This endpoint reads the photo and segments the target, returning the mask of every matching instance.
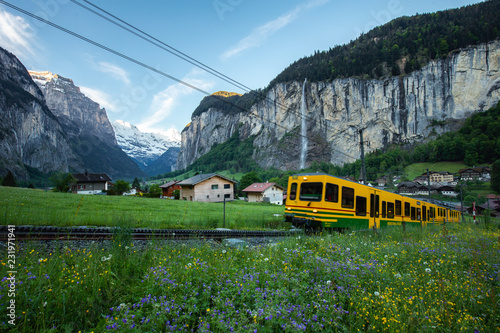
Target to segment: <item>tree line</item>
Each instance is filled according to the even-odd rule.
[[[297,60],[269,83],[268,89],[279,83],[296,81],[301,82],[306,78],[310,81],[330,81],[337,78],[360,77],[367,79],[406,74],[419,69],[431,60],[447,56],[449,52],[470,46],[491,41],[500,37],[500,1],[487,1],[482,3],[434,13],[397,18],[364,34],[349,43],[331,48],[327,51],[316,51],[313,55]]]

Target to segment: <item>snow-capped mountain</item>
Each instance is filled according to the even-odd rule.
[[[143,170],[148,166],[155,161],[171,147],[180,147],[181,135],[179,131],[175,129],[168,129],[164,135],[155,133],[146,133],[142,132],[134,125],[121,120],[117,120],[112,123],[118,144],[123,151],[129,156],[134,159]],[[165,166],[166,172],[171,171],[171,165]],[[175,160],[173,164],[175,165]]]

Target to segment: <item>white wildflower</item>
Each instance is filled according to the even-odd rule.
[[[426,268],[425,271],[427,273],[431,273],[431,269],[430,268]]]

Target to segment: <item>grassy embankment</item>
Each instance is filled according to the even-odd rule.
[[[463,162],[437,162],[435,163],[429,162],[427,163],[415,163],[410,165],[405,168],[405,173],[408,179],[413,179],[416,177],[420,176],[425,173],[428,168],[430,172],[431,171],[438,172],[442,172],[447,171],[453,173],[457,173],[461,169],[468,168]]]
[[[16,332],[93,332],[112,331],[251,332],[319,332],[500,332],[500,249],[498,224],[474,226],[468,223],[412,229],[404,233],[399,228],[380,230],[376,235],[372,233],[350,233],[317,237],[295,236],[273,246],[258,248],[228,248],[206,244],[194,247],[153,242],[144,250],[134,247],[126,233],[118,234],[110,248],[95,243],[79,249],[64,247],[48,252],[30,243],[22,250],[16,247],[15,296],[8,296],[8,271],[12,270],[5,255],[0,258],[0,275],[3,279],[0,288],[0,328]],[[6,307],[10,299],[15,299],[16,326],[9,325]]]
[[[141,227],[152,228],[200,229],[208,229],[223,226],[223,203],[205,203],[123,196],[79,195],[21,188],[0,187],[0,224],[30,225],[73,226],[123,226],[135,228]],[[226,227],[234,229],[252,229],[281,228],[288,225],[282,223],[284,207],[274,205],[250,203],[235,201],[226,203]]]

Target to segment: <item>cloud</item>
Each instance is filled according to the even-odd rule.
[[[289,12],[281,16],[258,27],[252,31],[252,33],[241,40],[234,46],[225,51],[220,57],[221,60],[227,60],[248,50],[259,46],[267,39],[275,33],[288,25],[298,18],[300,14],[306,10],[322,5],[328,2],[330,0],[313,0],[301,5],[299,5]]]
[[[122,68],[114,64],[106,62],[100,62],[96,65],[98,70],[104,73],[111,74],[111,76],[120,81],[128,85],[130,84],[130,80],[128,76],[128,73]]]
[[[117,106],[112,101],[112,99],[110,95],[99,90],[87,87],[81,86],[80,87],[80,91],[89,98],[95,102],[97,102],[102,107],[103,107],[107,110],[112,112],[116,112],[117,108]]]
[[[37,45],[35,35],[35,30],[22,17],[13,15],[10,13],[0,8],[0,46],[15,54],[16,56],[24,61],[32,60],[36,54]]]
[[[147,116],[141,120],[137,126],[141,131],[146,132],[161,133],[165,130],[156,128],[155,126],[162,125],[160,123],[168,118],[179,104],[182,99],[196,92],[195,90],[180,83],[176,83],[157,93],[153,98],[150,109]],[[209,90],[214,86],[214,82],[205,80],[196,76],[201,73],[198,71],[193,71],[181,80],[206,91]]]

